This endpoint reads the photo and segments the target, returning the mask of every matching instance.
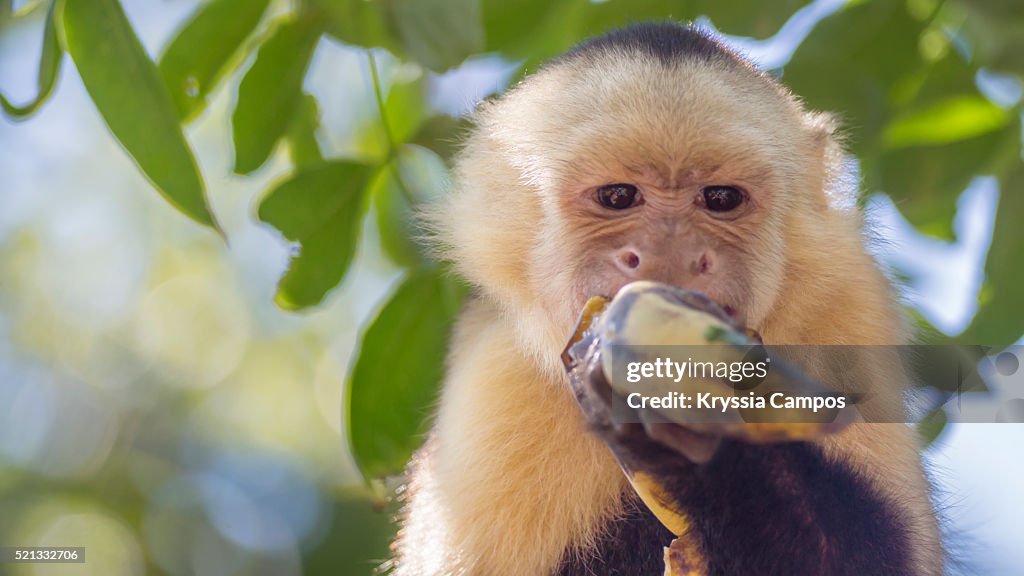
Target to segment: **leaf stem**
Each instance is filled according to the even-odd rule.
[[[372,49],[367,49],[367,56],[382,127],[387,141],[388,151],[385,163],[389,165],[393,173],[394,178],[400,191],[410,205],[416,204],[415,199],[411,192],[406,186],[402,178],[398,158],[398,148],[388,121],[376,60]]]
[[[21,18],[33,12],[46,3],[46,0],[31,0],[15,10],[11,14],[13,19]],[[54,0],[54,4],[57,2]]]
[[[387,117],[383,95],[376,60],[372,48],[366,51],[375,95],[382,126],[388,143],[388,160],[390,160],[396,152],[396,146]]]

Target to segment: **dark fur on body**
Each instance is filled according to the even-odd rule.
[[[892,575],[911,574],[906,525],[886,500],[845,463],[831,462],[813,445],[799,442],[760,446],[725,440],[709,463],[695,465],[681,460],[678,454],[658,444],[642,441],[618,450],[634,455],[630,467],[651,474],[680,504],[694,523],[690,534],[707,563],[709,576],[742,576],[755,573],[765,576],[781,576],[823,574],[839,576]],[[631,494],[626,514],[616,519],[602,536],[593,557],[568,557],[560,569],[559,576],[625,574],[660,576],[664,573],[663,548],[675,537]]]

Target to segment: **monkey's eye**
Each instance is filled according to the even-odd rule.
[[[738,188],[730,186],[707,186],[702,191],[705,205],[707,209],[713,212],[728,212],[733,210],[740,206],[744,199],[744,195]]]
[[[636,186],[630,184],[618,183],[600,187],[597,191],[597,200],[603,207],[614,210],[624,210],[638,205],[642,203],[642,198]]]

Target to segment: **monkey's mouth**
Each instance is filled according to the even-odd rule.
[[[626,287],[643,283],[648,285],[645,290],[657,293],[667,300],[679,305],[690,307],[701,311],[714,317],[734,330],[741,333],[754,342],[763,343],[763,339],[758,331],[744,324],[742,315],[734,306],[722,303],[701,292],[658,283],[641,281],[628,284],[618,288],[613,296],[595,296],[588,299],[577,315],[577,323],[561,356],[566,367],[572,364],[571,351],[580,341],[593,338],[592,327],[596,320],[613,300],[615,300]]]

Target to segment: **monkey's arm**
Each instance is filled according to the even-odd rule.
[[[915,527],[907,516],[906,503],[897,501],[879,489],[880,478],[871,478],[863,464],[842,455],[841,445],[859,442],[858,436],[878,434],[892,437],[896,425],[859,424],[824,444],[808,442],[790,442],[759,445],[723,438],[705,463],[695,464],[658,440],[641,424],[612,425],[605,403],[609,392],[591,388],[579,391],[588,421],[618,459],[638,494],[664,525],[680,538],[674,546],[681,574],[908,574],[929,573],[915,560]],[[694,438],[700,444],[708,439]]]

